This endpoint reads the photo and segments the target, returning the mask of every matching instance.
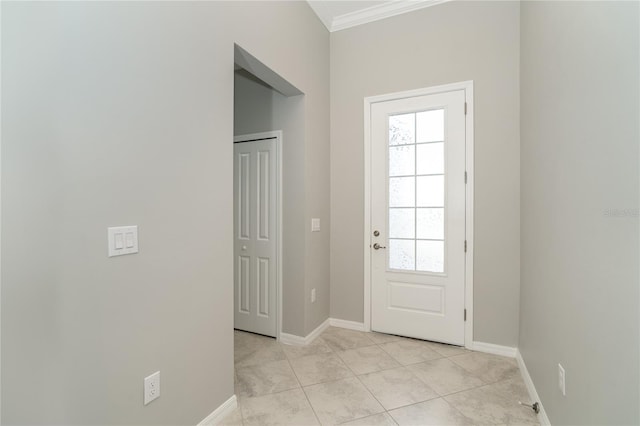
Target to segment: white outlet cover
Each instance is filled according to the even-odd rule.
[[[320,219],[318,218],[312,218],[311,223],[311,231],[314,232],[319,232],[320,230]]]
[[[160,396],[160,371],[158,371],[144,379],[144,405],[148,404]]]

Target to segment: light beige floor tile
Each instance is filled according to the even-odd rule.
[[[241,413],[241,409],[238,407],[224,418],[221,423],[217,424],[220,426],[242,426],[243,424]]]
[[[266,362],[282,360],[287,359],[279,343],[274,339],[256,335],[249,333],[235,331],[234,359],[236,367],[254,365],[260,364]]]
[[[512,358],[477,352],[473,352],[465,354],[450,357],[449,359],[480,378],[487,383],[495,382],[520,376],[516,360]]]
[[[288,345],[282,344],[281,346],[287,358],[292,359],[300,358],[300,357],[312,355],[325,354],[333,352],[331,348],[319,337],[312,342],[308,345],[303,345],[299,346],[293,345]]]
[[[313,425],[318,425],[317,419],[304,393],[300,388],[288,391],[252,398],[248,398],[244,400],[241,406],[244,423],[245,426],[288,425],[296,426]]]
[[[274,393],[296,388],[300,386],[296,377],[287,360],[283,360],[264,363],[262,364],[236,368],[237,380],[237,392],[242,397],[251,397]]]
[[[352,330],[331,327],[321,334],[321,338],[328,344],[330,348],[336,351],[352,349],[361,347],[375,345],[374,341],[368,337],[368,333]]]
[[[427,426],[432,425],[436,426],[457,425],[469,425],[473,424],[471,420],[465,416],[441,398],[420,403],[400,408],[389,412],[389,413],[400,426],[411,425]]]
[[[401,365],[385,352],[377,346],[368,346],[344,351],[335,352],[353,372],[358,375],[388,369],[399,367]]]
[[[291,365],[298,379],[302,386],[332,381],[353,376],[351,371],[337,355],[330,353],[331,354],[312,355],[290,360]]]
[[[251,352],[235,356],[235,363],[236,367],[240,367],[260,364],[273,361],[286,360],[286,356],[280,347],[277,345],[275,346],[267,346],[258,348]]]
[[[404,365],[408,365],[435,359],[442,358],[443,356],[431,349],[427,342],[411,339],[404,339],[402,340],[396,341],[380,345],[381,348],[401,364]]]
[[[359,378],[365,386],[384,407],[385,409],[389,410],[408,405],[439,397],[437,393],[423,382],[416,377],[405,367],[395,369],[382,371],[360,376]]]
[[[241,396],[240,395],[240,391],[239,384],[237,376],[237,368],[234,368],[234,394],[237,396],[238,400]]]
[[[471,418],[474,424],[493,425],[497,424],[504,425],[529,425],[538,424],[535,413],[530,408],[519,405],[517,401],[513,397],[509,398],[504,394],[504,389],[493,384],[450,395],[445,397],[446,401],[454,406],[467,417]]]
[[[372,332],[367,336],[377,344],[380,344],[387,343],[404,339],[403,337],[394,335],[375,332]]]
[[[485,384],[483,381],[466,370],[451,361],[447,357],[418,364],[415,364],[408,367],[416,376],[433,389],[440,395],[446,395],[480,386]]]
[[[393,419],[388,413],[384,412],[384,413],[377,414],[363,418],[344,423],[341,425],[360,426],[397,426],[397,423]]]
[[[428,342],[429,347],[433,350],[437,352],[446,357],[468,353],[471,352],[463,347],[453,345],[445,344],[434,342]]]
[[[235,330],[235,361],[234,382],[240,406],[224,419],[222,426],[267,425],[304,425],[318,424],[318,417],[323,424],[381,425],[410,424],[422,425],[475,424],[537,424],[537,418],[530,408],[519,406],[518,401],[531,402],[515,361],[509,358],[469,351],[459,347],[377,333],[367,333],[331,327],[308,346],[280,345],[275,339]],[[360,375],[355,379],[351,370]],[[398,368],[398,363],[409,366]],[[300,381],[305,388],[299,389]]]
[[[525,384],[521,377],[514,377],[514,378],[503,381],[498,382],[492,385],[495,390],[507,399],[512,400],[516,402],[521,401],[525,403],[531,403],[531,400]]]
[[[332,425],[337,424],[383,412],[383,408],[357,378],[354,377],[337,381],[315,385],[303,388],[310,401],[312,406],[320,421],[324,425]]]
[[[257,347],[264,345],[274,344],[278,342],[274,338],[252,333],[242,331],[238,330],[234,330],[234,345],[236,349],[241,349],[246,348],[252,350]]]

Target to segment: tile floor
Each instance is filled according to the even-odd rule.
[[[330,327],[310,345],[302,347],[280,344],[274,339],[235,330],[235,384],[239,407],[224,420],[224,425],[335,425],[468,425],[472,424],[529,425],[538,423],[532,409],[517,405],[519,400],[528,401],[527,392],[514,359],[466,350],[458,347],[376,333],[367,333]]]

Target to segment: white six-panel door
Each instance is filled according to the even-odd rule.
[[[371,327],[376,331],[460,345],[465,343],[464,311],[465,297],[465,90],[448,92],[374,103],[371,108]]]
[[[277,321],[276,304],[276,275],[277,271],[276,252],[277,248],[276,211],[276,164],[276,137],[257,140],[248,140],[234,143],[234,324],[234,328],[275,337]]]

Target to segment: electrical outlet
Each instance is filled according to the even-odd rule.
[[[160,396],[160,371],[158,371],[144,379],[144,405],[148,404]]]
[[[314,287],[311,291],[311,301],[313,304],[316,300],[316,290]]]
[[[565,371],[561,364],[558,364],[558,386],[563,396],[566,396],[566,381],[565,383],[566,378]]]

